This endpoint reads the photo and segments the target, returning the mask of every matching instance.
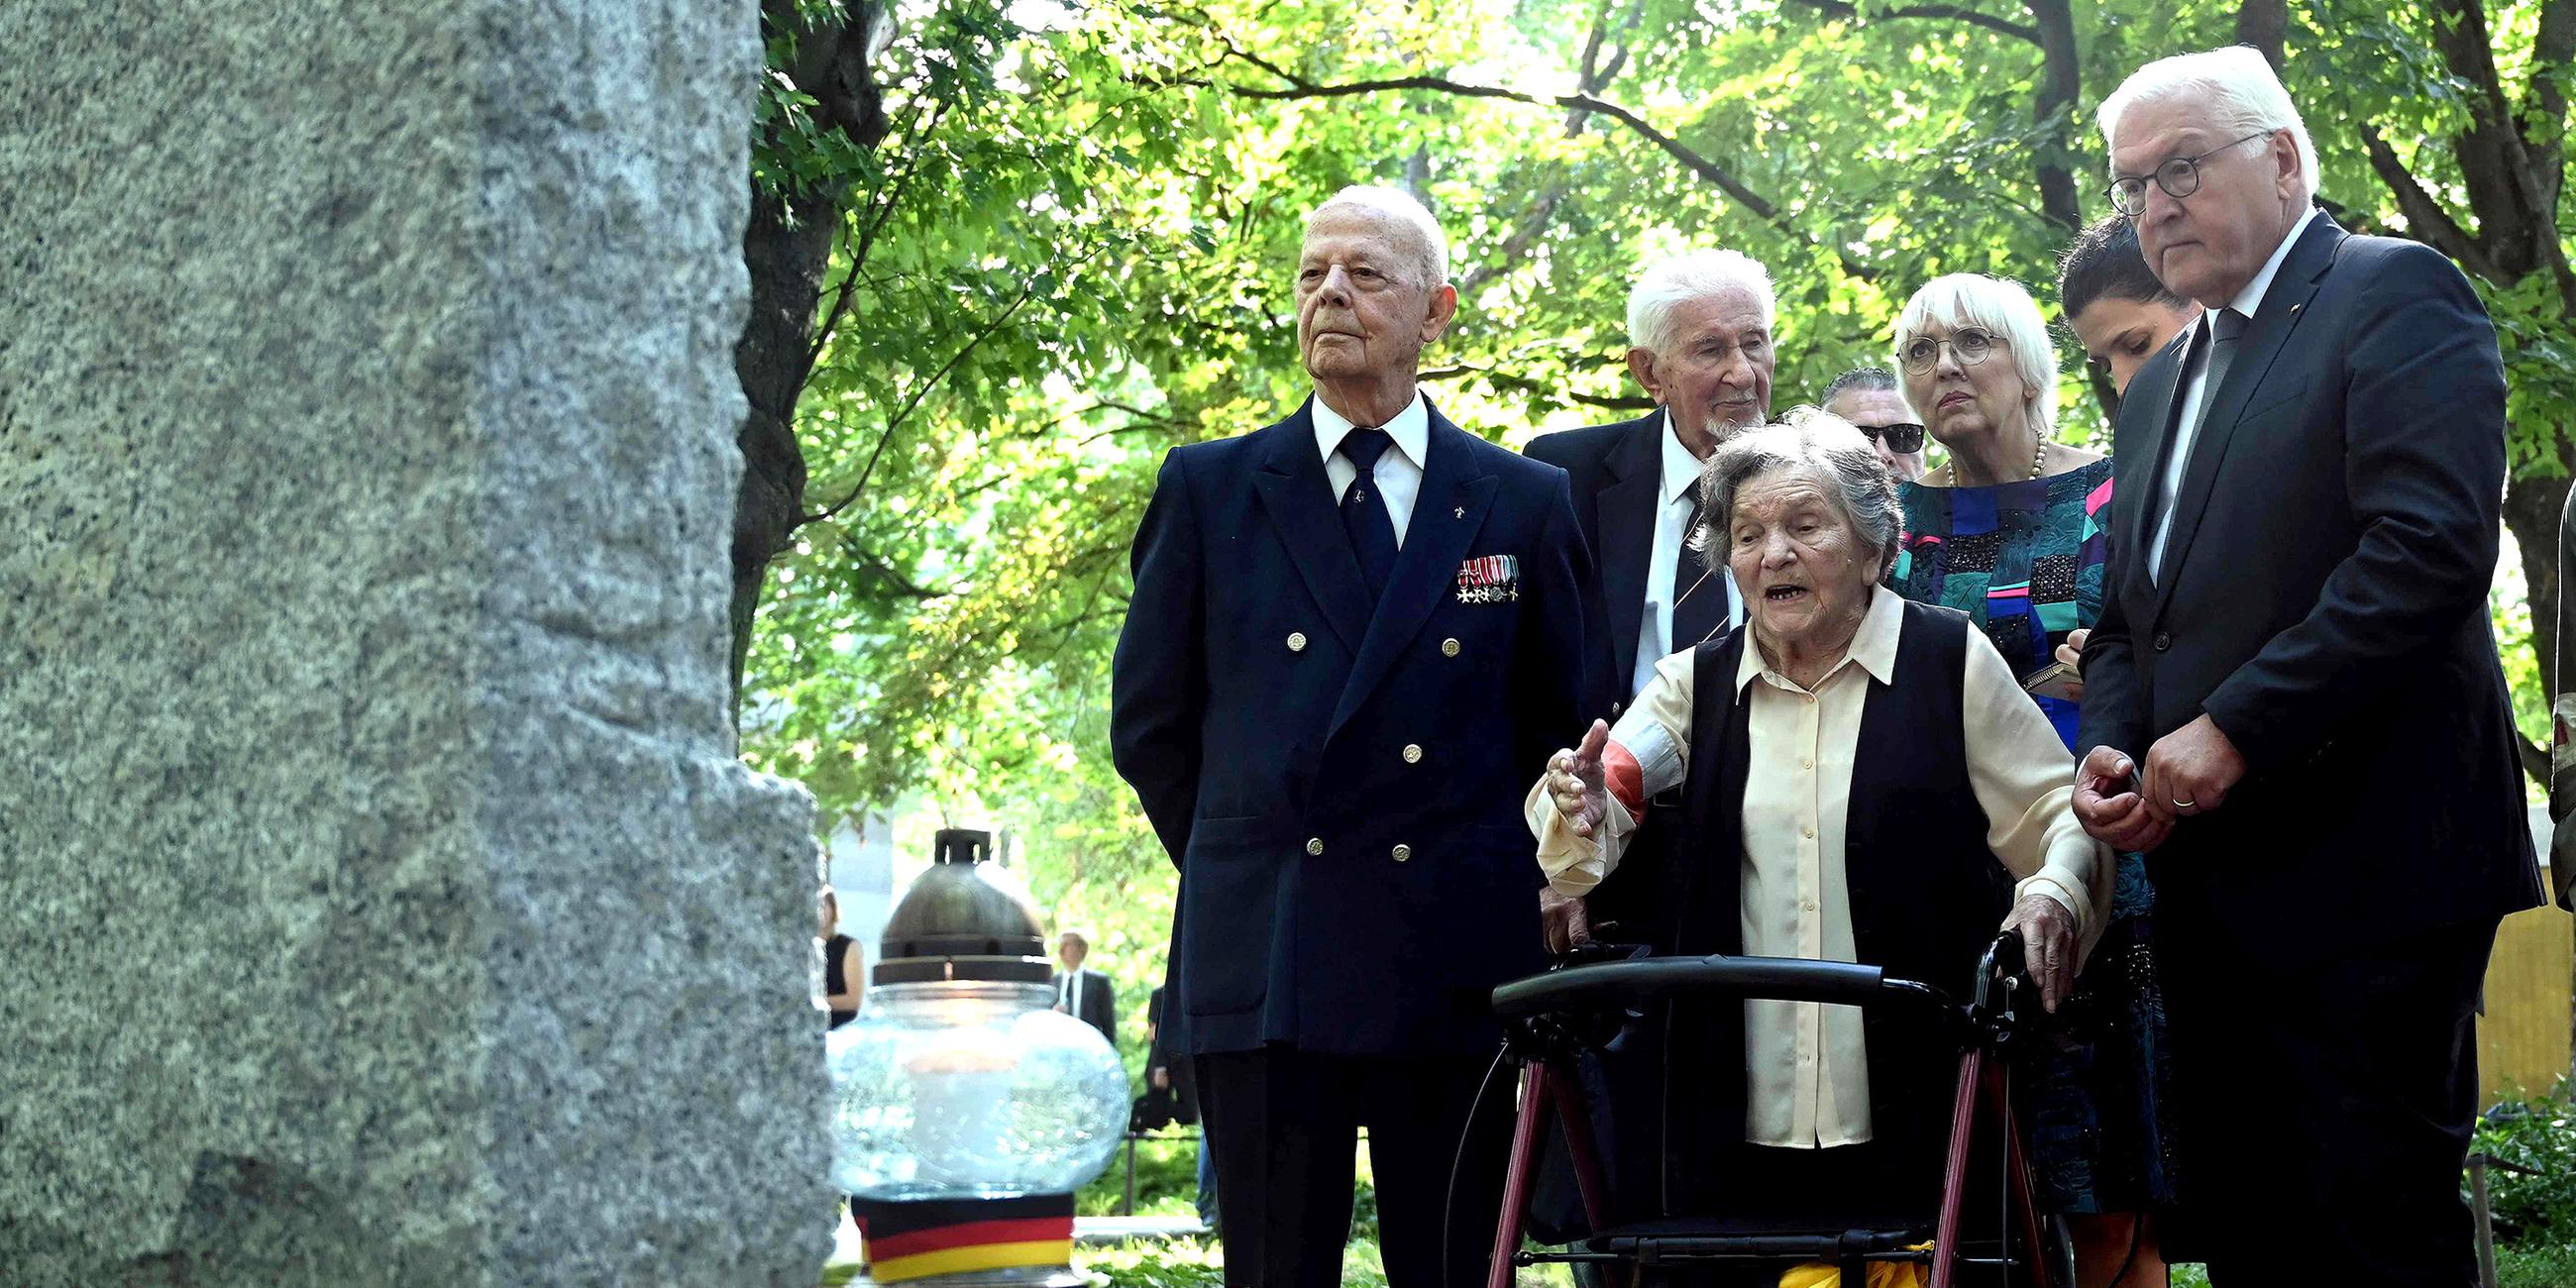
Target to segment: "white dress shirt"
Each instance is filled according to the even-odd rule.
[[[1428,412],[1418,388],[1409,403],[1381,428],[1392,438],[1392,448],[1380,457],[1373,468],[1374,481],[1391,519],[1398,548],[1402,546],[1419,491],[1428,442]],[[1343,438],[1355,425],[1331,407],[1318,395],[1312,400],[1312,423],[1336,506],[1358,474],[1355,466],[1337,451]]]
[[[2157,515],[2146,556],[2151,581],[2160,584],[2164,550],[2178,496],[2198,430],[2201,409],[2210,390],[2206,389],[2207,358],[2202,360],[2186,379],[2172,437],[2159,464],[2161,485],[2157,501]],[[2227,307],[2251,321],[2288,253],[2320,212],[2312,207],[2279,243],[2258,273],[2231,299]],[[2189,344],[2203,345],[2202,334],[2213,332],[2218,310],[2205,309]]]
[[[1891,683],[1903,616],[1902,600],[1889,590],[1873,587],[1871,604],[1845,658],[1810,691],[1771,669],[1758,648],[1746,647],[1734,684],[1750,691],[1748,762],[1742,813],[1741,933],[1744,954],[1851,962],[1855,954],[1844,850],[1858,734],[1871,682]],[[1986,844],[2017,880],[2013,898],[2040,891],[2072,912],[2085,951],[2108,919],[2113,867],[2071,813],[2073,759],[1993,646],[1973,630],[1966,652],[1962,719],[1970,785],[1989,823]],[[1810,1149],[1872,1139],[1863,1018],[1856,1008],[1764,999],[1745,1002],[1748,1143]],[[1686,777],[1695,665],[1686,654],[1659,662],[1655,681],[1617,723],[1610,737],[1638,761],[1644,795],[1650,797]],[[1557,813],[1543,776],[1524,804],[1542,869],[1557,892],[1579,897],[1614,869],[1638,822],[1614,801],[1596,838],[1577,837]]]
[[[1650,552],[1636,658],[1628,693],[1632,698],[1652,681],[1657,663],[1670,653],[1695,646],[1700,640],[1672,641],[1673,582],[1685,539],[1702,462],[1683,445],[1667,414],[1663,422],[1659,511]],[[1729,628],[1742,622],[1743,604],[1721,553],[1710,562],[1711,576],[1694,594],[1723,593],[1726,598],[1726,621]]]

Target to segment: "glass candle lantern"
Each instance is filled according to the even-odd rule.
[[[940,831],[935,864],[910,889],[891,917],[861,1016],[826,1037],[833,1092],[834,1184],[849,1196],[867,1246],[870,1283],[962,1286],[1084,1283],[1068,1269],[1074,1191],[1100,1173],[1116,1151],[1127,1121],[1130,1087],[1112,1044],[1088,1024],[1056,1010],[1038,914],[1025,890],[989,858],[989,833]]]

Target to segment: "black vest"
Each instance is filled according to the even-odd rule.
[[[1857,959],[1964,999],[1976,962],[2008,911],[2011,880],[1986,844],[1988,822],[1969,782],[1963,732],[1966,616],[1951,610],[1906,601],[1891,685],[1871,679],[1854,755],[1843,855]],[[1684,787],[1687,819],[1666,888],[1678,913],[1659,954],[1741,953],[1742,804],[1747,778],[1750,685],[1740,694],[1734,682],[1748,632],[1741,629],[1695,649],[1690,763]],[[1901,1152],[1933,1158],[1946,1135],[1958,1053],[1919,1013],[1877,1007],[1865,1019],[1874,1138]],[[1666,1100],[1675,1136],[1668,1158],[1695,1154],[1691,1140],[1741,1141],[1745,1091],[1740,1003],[1675,1007]],[[1676,1176],[1680,1194],[1698,1188]]]

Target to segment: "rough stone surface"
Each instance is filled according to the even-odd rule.
[[[730,361],[747,294],[740,254],[757,27],[749,0],[487,0],[412,5],[313,0],[11,0],[0,8],[0,597],[0,1284],[811,1284],[830,1243],[819,1016],[805,1002],[813,854],[806,798],[734,761],[727,719],[726,553],[743,404]]]

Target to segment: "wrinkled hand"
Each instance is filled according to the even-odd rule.
[[[2150,749],[2143,775],[2143,793],[2147,809],[2166,822],[2216,810],[2246,773],[2246,763],[2232,742],[2206,714],[2159,740]]]
[[[1608,740],[1608,723],[1596,718],[1577,749],[1560,750],[1551,757],[1547,777],[1548,790],[1559,813],[1578,836],[1593,837],[1606,816],[1607,800],[1602,756]]]
[[[2146,852],[2161,844],[2172,829],[2171,818],[2158,818],[2131,784],[2136,769],[2129,757],[2107,746],[2097,746],[2088,753],[2078,770],[2072,808],[2079,822],[2090,836],[2118,851]]]
[[[2067,639],[2054,650],[2056,660],[2081,670],[2082,664],[2082,651],[2090,636],[2090,628],[2079,628],[2069,632]],[[2067,685],[2068,700],[2081,700],[2084,685],[2080,679]]]
[[[1150,1079],[1152,1087],[1157,1090],[1168,1090],[1170,1086],[1169,1070],[1165,1067],[1157,1066],[1150,1071]]]
[[[1538,895],[1544,942],[1550,954],[1561,954],[1592,941],[1587,910],[1582,899],[1561,894],[1549,887],[1542,887]]]
[[[2054,898],[2035,891],[2020,898],[2004,925],[2005,930],[2019,928],[2025,943],[2025,968],[2039,988],[2044,1009],[2052,1014],[2070,993],[2077,963],[2078,947],[2073,914]]]

